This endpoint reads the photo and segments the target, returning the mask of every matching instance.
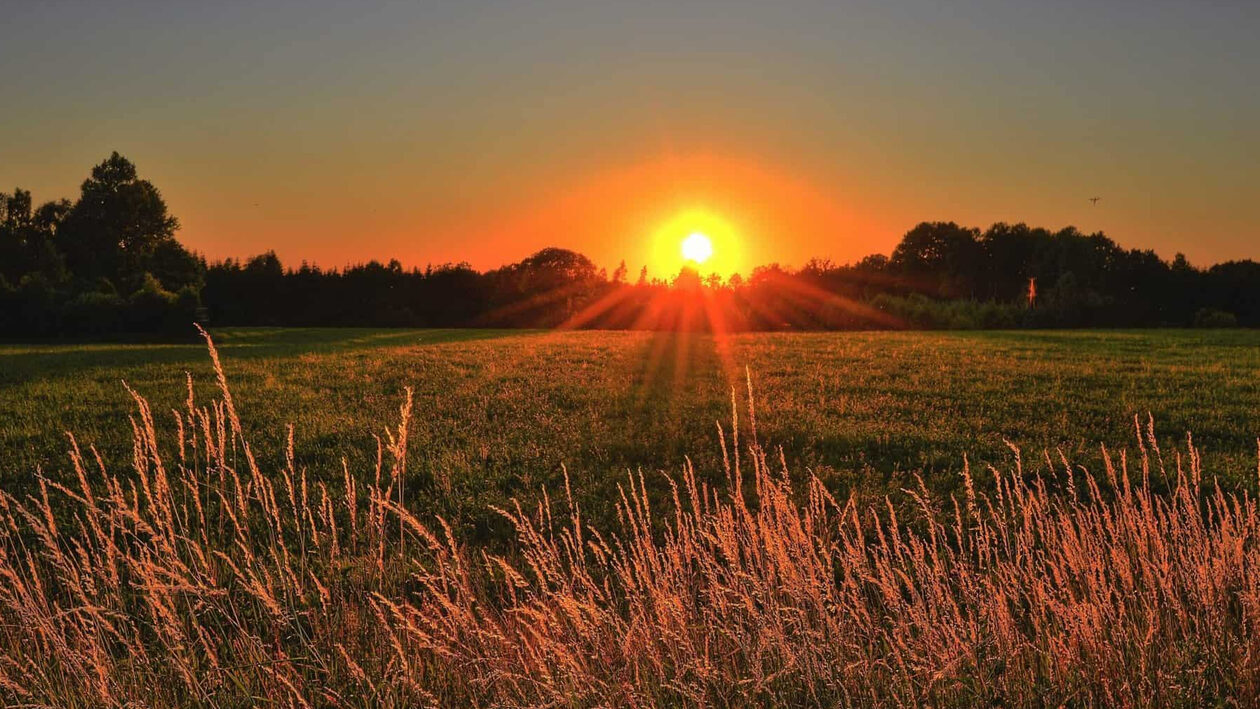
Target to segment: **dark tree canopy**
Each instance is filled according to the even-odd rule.
[[[552,247],[496,269],[480,273],[465,263],[406,269],[396,260],[325,269],[306,263],[287,268],[274,252],[207,265],[176,240],[178,225],[155,185],[141,178],[134,164],[116,152],[92,170],[76,201],[60,200],[36,206],[29,191],[0,192],[0,336],[96,335],[122,331],[190,332],[194,319],[218,325],[317,325],[445,327],[570,327],[751,330],[916,327],[942,328],[1126,326],[1260,326],[1260,265],[1248,259],[1197,269],[1180,254],[1166,262],[1151,250],[1125,249],[1102,233],[1084,234],[1070,227],[1058,231],[1001,222],[983,230],[950,222],[923,222],[910,229],[889,255],[873,254],[849,266],[815,258],[796,271],[771,263],[727,280],[689,270],[652,278],[644,266],[633,280],[624,260],[610,274],[576,251]]]
[[[58,240],[71,273],[89,289],[107,280],[122,295],[128,295],[143,286],[146,273],[154,276],[166,290],[175,291],[185,287],[198,285],[199,275],[195,260],[175,239],[179,220],[170,215],[158,189],[151,183],[138,177],[135,165],[116,152],[92,169],[91,176],[82,183],[80,197],[64,217]]]
[[[58,225],[69,207],[68,201],[50,202],[34,210],[30,192],[16,188],[11,195],[0,194],[0,288],[5,283],[16,286],[25,278],[41,278],[52,284],[62,283],[66,277],[64,261],[55,244]]]
[[[179,223],[169,212],[157,188],[137,175],[136,166],[116,152],[92,170],[77,201],[59,200],[33,209],[30,193],[19,189],[0,199],[0,302],[7,312],[0,314],[0,332],[93,334],[122,330],[154,330],[186,328],[199,311],[204,263],[186,250],[174,237]]]

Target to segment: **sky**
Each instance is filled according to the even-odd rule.
[[[678,244],[690,231],[705,231],[715,243],[711,269],[730,273],[773,261],[797,267],[813,256],[843,263],[890,250],[914,223],[942,220],[983,227],[998,221],[1105,232],[1125,247],[1152,248],[1166,258],[1183,251],[1196,265],[1260,256],[1260,41],[1260,3],[1204,0],[752,2],[550,0],[543,2],[145,2],[3,2],[0,49],[0,189],[29,188],[37,201],[74,196],[90,168],[117,149],[157,185],[182,225],[180,241],[211,259],[249,256],[273,248],[288,265],[305,260],[329,267],[395,257],[408,266],[465,261],[482,270],[518,260],[547,245],[576,249],[611,271],[620,260],[662,276],[682,263]]]

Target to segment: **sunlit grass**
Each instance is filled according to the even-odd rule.
[[[469,533],[490,534],[503,526],[484,506],[560,484],[560,464],[566,464],[584,495],[604,500],[627,469],[670,467],[690,455],[702,471],[716,470],[721,460],[712,442],[713,421],[726,417],[731,382],[750,368],[766,406],[765,429],[795,470],[811,469],[834,488],[897,494],[917,471],[938,494],[955,491],[964,452],[977,464],[1009,465],[1005,438],[1033,451],[1059,448],[1090,466],[1099,464],[1097,442],[1129,440],[1134,416],[1154,415],[1160,440],[1171,444],[1192,429],[1203,445],[1208,467],[1226,474],[1249,467],[1255,440],[1254,413],[1260,406],[1260,332],[846,333],[731,335],[720,349],[710,335],[619,332],[537,333],[466,331],[232,329],[215,333],[239,391],[245,426],[266,450],[279,450],[286,425],[295,424],[298,461],[327,482],[338,476],[343,455],[357,468],[374,464],[374,435],[394,417],[398,393],[411,386],[417,394],[410,472],[422,496],[440,475],[450,480],[455,494],[427,502]],[[185,373],[192,373],[199,397],[214,394],[203,347],[191,345],[0,346],[0,481],[10,490],[30,491],[33,470],[65,471],[65,430],[96,446],[113,467],[127,465],[131,446],[123,381],[153,400],[156,419],[165,424],[182,404]]]
[[[394,421],[376,431],[368,466],[346,466],[322,480],[300,463],[291,430],[264,445],[250,434],[243,386],[229,392],[225,371],[215,366],[204,397],[190,381],[164,425],[146,399],[135,394],[130,411],[131,471],[112,470],[76,439],[67,438],[69,472],[39,477],[29,498],[0,491],[0,700],[19,706],[836,706],[1252,705],[1260,696],[1255,627],[1260,618],[1260,512],[1253,497],[1216,486],[1190,439],[1161,443],[1152,422],[1129,427],[1130,452],[1100,452],[1097,474],[1055,455],[1033,464],[1012,448],[1003,466],[962,465],[955,496],[938,496],[910,475],[901,505],[838,489],[773,452],[774,417],[795,409],[741,386],[706,445],[718,455],[711,468],[671,462],[665,472],[619,473],[604,499],[583,501],[585,482],[562,472],[557,482],[492,509],[515,541],[499,550],[474,543],[415,495],[426,483],[408,474],[424,408],[419,390],[387,395]],[[454,488],[439,477],[430,494],[447,497]]]

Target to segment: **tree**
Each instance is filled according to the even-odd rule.
[[[980,246],[983,253],[985,276],[977,294],[983,298],[1004,301],[1015,301],[1028,291],[1029,278],[1047,277],[1036,272],[1036,254],[1050,238],[1049,233],[1041,229],[1032,229],[1022,223],[1011,225],[996,222],[980,237]]]
[[[1260,263],[1249,260],[1227,262],[1213,266],[1207,272],[1207,287],[1213,306],[1235,315],[1239,324],[1249,327],[1260,326]]]
[[[153,184],[138,177],[135,165],[115,151],[110,157],[93,169],[89,178],[82,183],[80,197],[66,215],[57,240],[65,255],[68,268],[78,282],[91,285],[108,278],[125,295],[145,285],[145,273],[153,273],[165,290],[174,291],[196,283],[199,276],[190,256],[173,238],[179,221],[169,213],[160,193]]]
[[[16,188],[11,196],[0,192],[0,276],[9,281],[16,281],[29,270],[26,257],[25,233],[31,218],[30,193]]]
[[[962,227],[953,222],[919,223],[906,234],[893,252],[890,263],[921,288],[932,294],[952,297],[973,295],[981,252],[978,242],[979,233],[978,229]]]
[[[31,192],[16,188],[11,195],[0,193],[0,276],[15,284],[28,274],[40,273],[48,283],[59,286],[66,278],[64,262],[54,243],[54,236],[69,206],[67,201],[49,202],[33,210]]]
[[[872,273],[880,273],[888,269],[889,263],[889,257],[882,254],[873,254],[865,257],[858,261],[854,268],[858,271]]]
[[[682,291],[691,292],[698,291],[702,285],[702,280],[697,270],[690,266],[683,266],[675,277],[672,284],[674,288]]]
[[[549,247],[537,252],[516,265],[517,272],[523,274],[531,281],[548,286],[560,286],[568,283],[589,281],[596,277],[597,269],[586,256],[568,249]]]

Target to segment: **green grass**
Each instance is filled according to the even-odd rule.
[[[1022,446],[1026,461],[1059,447],[1074,461],[1096,468],[1098,444],[1133,447],[1133,416],[1154,415],[1158,436],[1171,448],[1192,430],[1209,474],[1251,485],[1256,467],[1256,411],[1260,411],[1260,331],[1214,331],[750,334],[731,337],[726,364],[709,336],[624,332],[425,331],[334,329],[227,329],[214,332],[241,415],[259,451],[280,451],[286,423],[294,423],[298,461],[318,477],[339,478],[342,456],[357,470],[368,470],[376,448],[373,436],[395,421],[404,386],[416,392],[409,467],[417,501],[454,516],[475,537],[496,524],[484,506],[515,496],[532,500],[543,485],[556,491],[563,463],[584,498],[610,499],[628,469],[676,470],[689,455],[701,471],[720,471],[715,421],[729,425],[732,383],[743,391],[744,367],[752,372],[761,442],[782,447],[792,469],[810,468],[833,488],[896,491],[919,470],[937,490],[955,490],[963,457],[1005,468],[1011,457],[1003,438]],[[150,399],[161,426],[185,400],[185,373],[191,373],[200,400],[212,398],[214,379],[203,345],[0,345],[0,483],[18,490],[29,484],[37,467],[58,478],[65,472],[66,431],[74,431],[83,445],[96,444],[113,465],[125,465],[130,454],[130,400],[121,381]],[[438,476],[450,476],[452,494],[436,493]]]

